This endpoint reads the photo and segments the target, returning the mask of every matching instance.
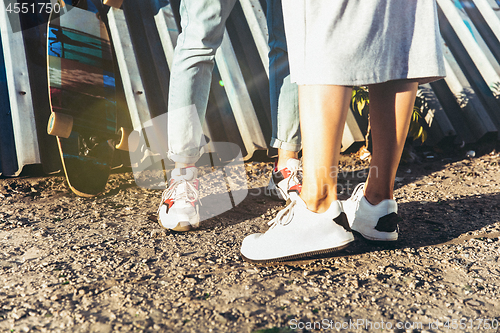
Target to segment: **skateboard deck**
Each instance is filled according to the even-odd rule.
[[[120,136],[117,132],[117,113],[115,95],[115,78],[112,51],[106,26],[98,17],[98,11],[90,1],[81,1],[74,7],[61,1],[61,6],[54,8],[49,19],[47,48],[48,80],[51,110],[51,114],[48,125],[48,134],[56,135],[63,167],[69,187],[77,195],[87,197],[95,196],[103,192],[110,174],[115,146],[120,140]]]

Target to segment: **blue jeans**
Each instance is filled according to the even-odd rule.
[[[168,131],[169,157],[172,161],[182,163],[195,163],[199,158],[205,145],[202,127],[205,117],[216,52],[222,41],[226,21],[237,0],[182,0],[180,7],[182,33],[178,37],[171,70],[168,110]],[[298,151],[300,147],[300,133],[299,128],[297,86],[290,83],[281,5],[281,0],[268,0],[268,24],[270,33],[269,43],[271,50],[269,54],[270,60],[270,87],[273,130],[271,145],[276,148]]]
[[[269,35],[269,75],[272,129],[271,147],[279,148],[291,151],[299,151],[301,148],[301,141],[299,121],[298,92],[298,88],[296,84],[290,82],[290,74],[288,62],[288,57],[287,46],[284,27],[282,7],[282,0],[267,0],[267,20]]]
[[[169,157],[173,162],[188,163],[195,163],[199,158],[205,143],[201,124],[204,122],[212,76],[215,54],[222,41],[226,21],[234,5],[237,0],[182,0],[180,6],[181,23],[182,31],[178,38],[174,53],[173,61],[171,70],[168,109],[168,133]]]

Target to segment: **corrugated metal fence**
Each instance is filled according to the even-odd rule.
[[[498,139],[500,124],[498,96],[500,85],[500,33],[499,4],[494,0],[437,0],[448,74],[446,79],[420,87],[430,108],[425,115],[429,137],[426,144],[433,145],[443,141],[472,143],[487,138]],[[265,13],[266,0],[239,0],[228,21],[223,43],[217,55],[204,131],[212,141],[232,142],[240,145],[244,158],[250,158],[256,150],[267,150],[271,134],[271,126],[268,85],[267,32]],[[46,16],[37,18],[40,24],[28,29],[26,24],[14,15],[7,16],[4,6],[0,6],[0,22],[1,34],[0,59],[0,175],[17,176],[24,165],[42,163],[47,173],[58,171],[60,167],[54,138],[44,132],[50,114],[46,74],[45,47]],[[120,75],[118,102],[122,124],[139,129],[150,120],[166,112],[170,66],[178,32],[175,16],[176,3],[163,0],[124,0],[123,9],[112,9],[107,15]],[[364,141],[359,116],[350,112],[343,140],[343,148],[347,150],[353,143]]]

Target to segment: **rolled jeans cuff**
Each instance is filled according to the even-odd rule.
[[[282,141],[276,138],[271,138],[271,142],[270,143],[271,147],[275,148],[282,149],[289,151],[297,152],[301,150],[301,144],[290,143],[288,142]]]
[[[168,158],[172,161],[178,163],[193,164],[197,162],[201,156],[205,153],[206,147],[207,146],[203,146],[198,149],[191,149],[187,151],[185,151],[181,153],[174,153],[170,151],[168,153]]]

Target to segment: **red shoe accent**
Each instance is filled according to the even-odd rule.
[[[164,204],[168,205],[167,206],[167,213],[174,203],[173,199],[169,199],[165,200]]]
[[[289,188],[288,193],[293,192],[295,192],[299,194],[301,193],[302,185],[300,184],[296,184],[298,185],[295,185]]]
[[[281,173],[283,176],[283,178],[287,178],[291,175],[291,171],[287,168],[283,168],[285,169],[282,169],[278,172],[282,172]]]
[[[276,184],[283,179],[288,177],[291,173],[286,167],[280,170],[279,171],[277,167],[278,165],[278,160],[276,157],[274,164],[273,172],[276,176]],[[278,174],[281,173],[281,176]]]

